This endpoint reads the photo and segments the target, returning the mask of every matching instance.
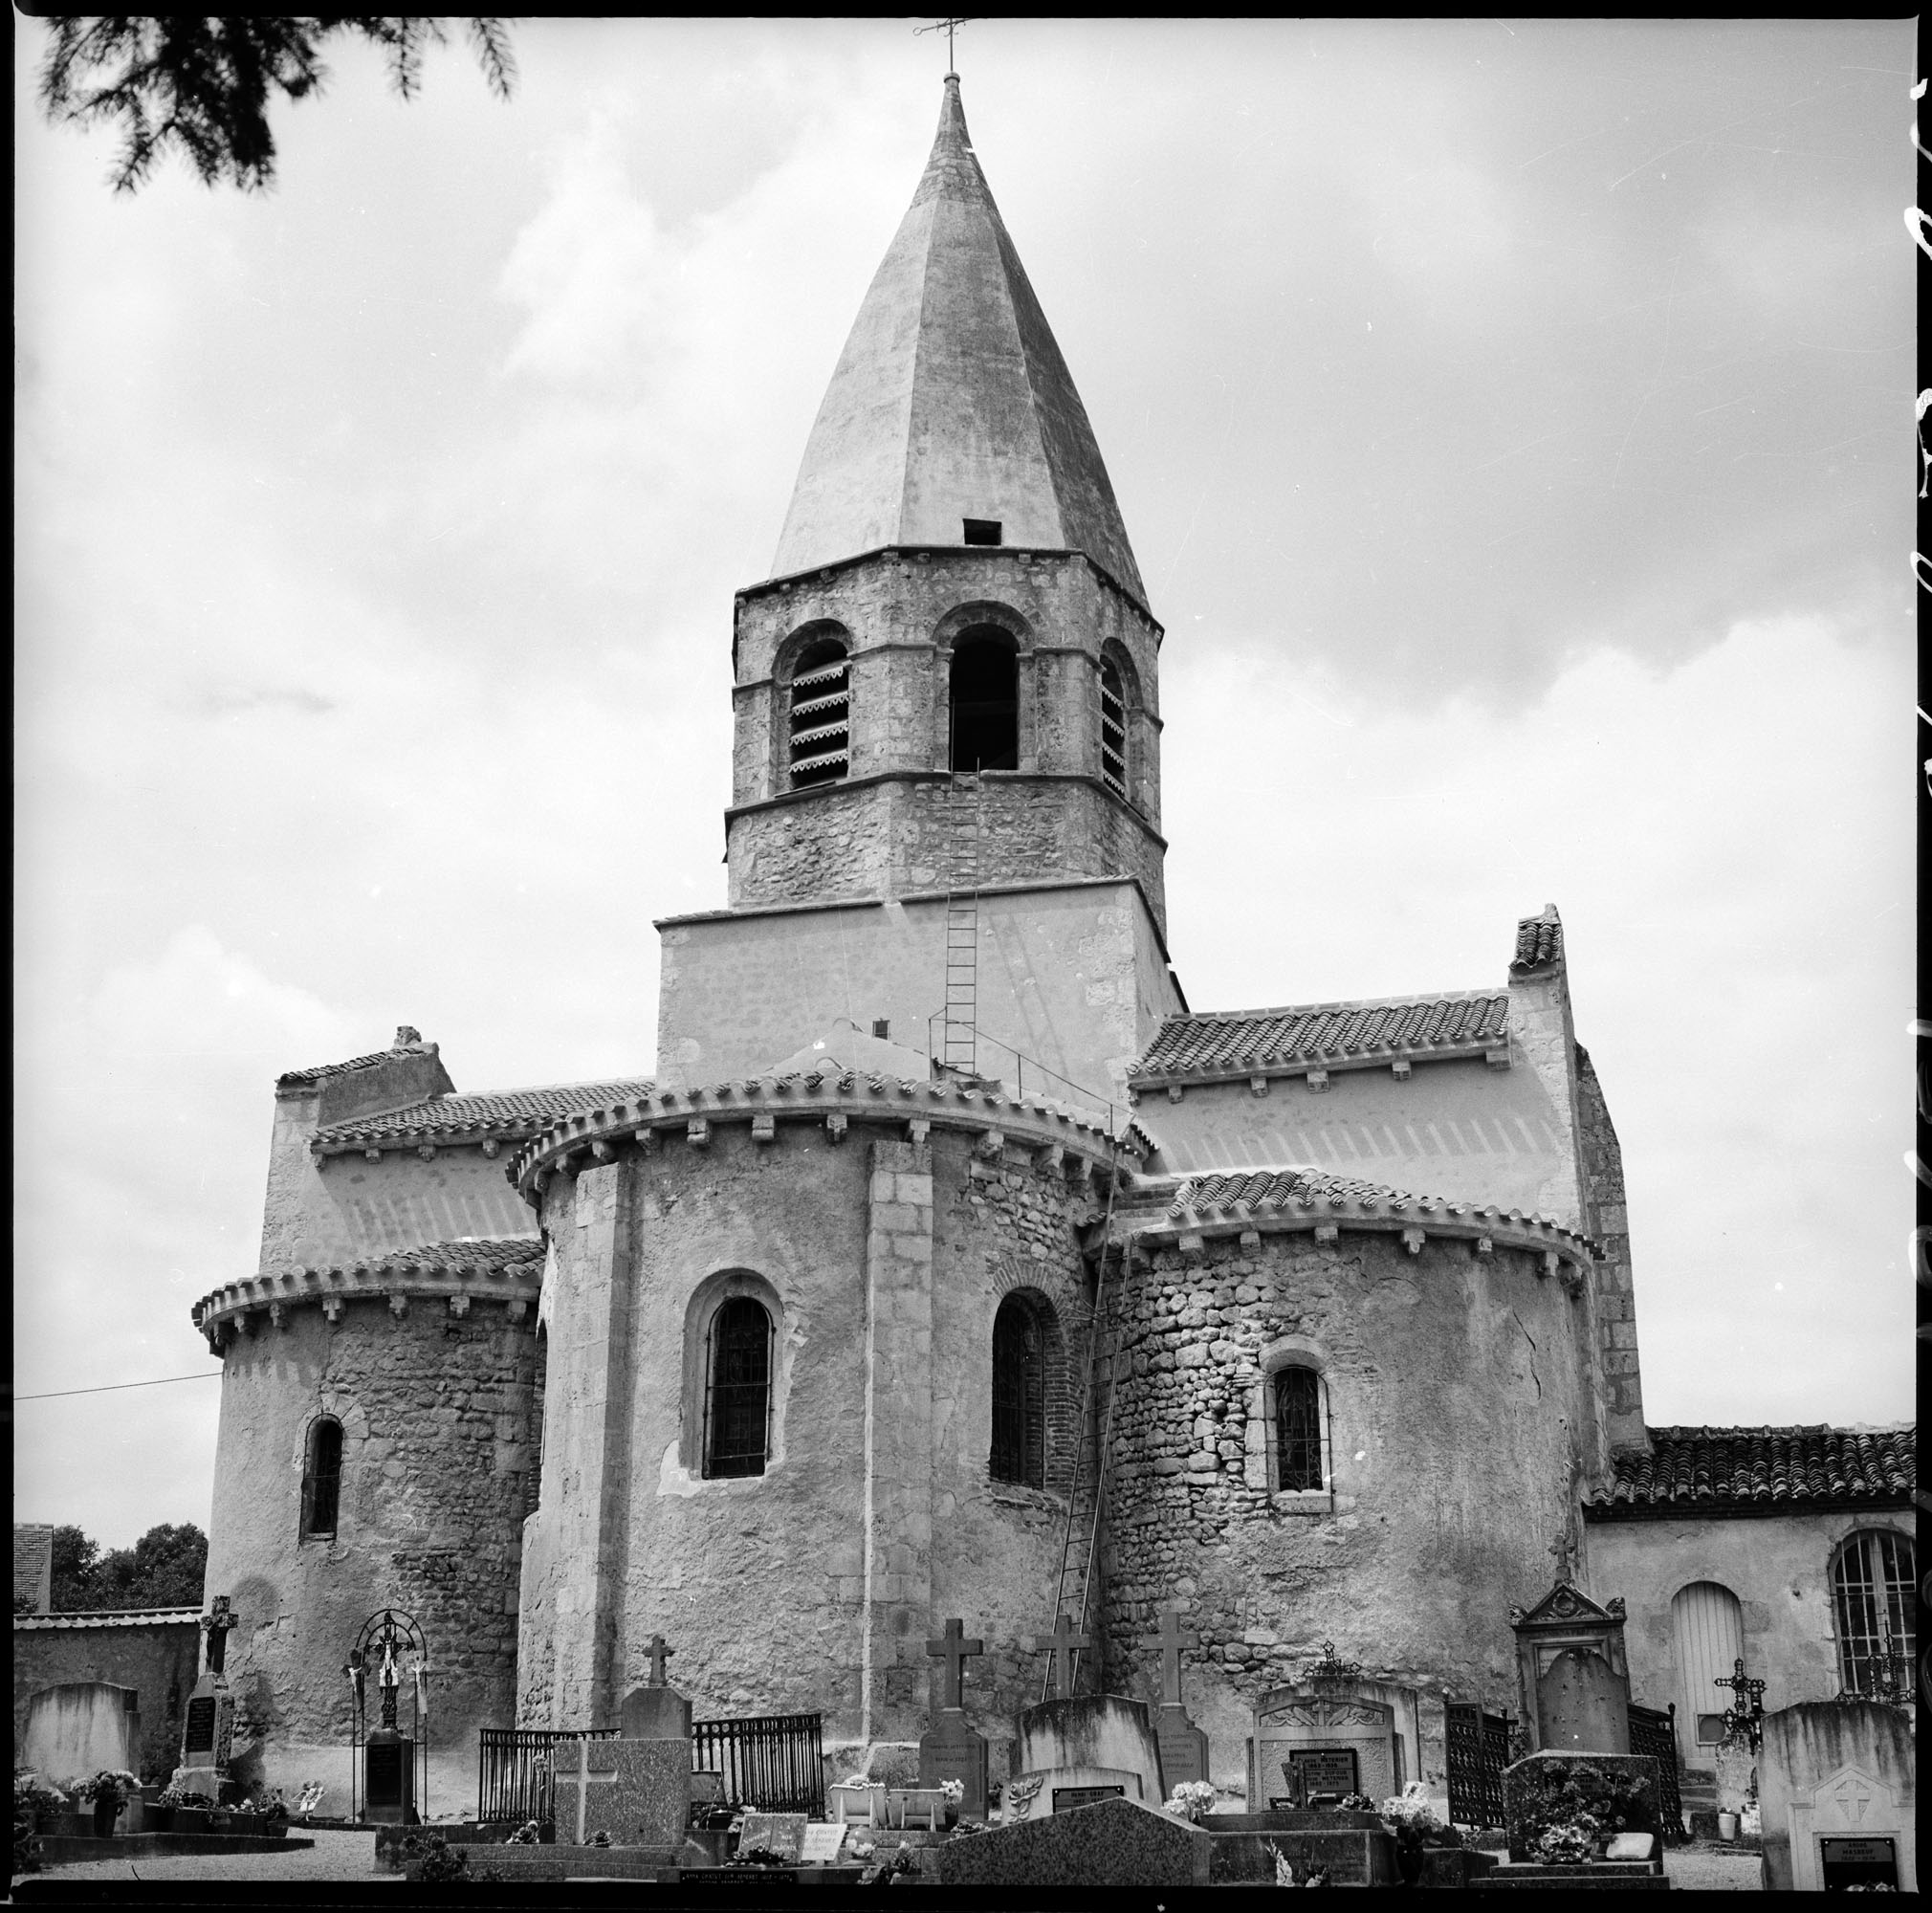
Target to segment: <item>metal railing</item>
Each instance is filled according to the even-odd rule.
[[[1504,1826],[1503,1771],[1510,1763],[1510,1715],[1491,1712],[1476,1704],[1458,1704],[1445,1698],[1446,1760],[1449,1816],[1452,1823],[1485,1828]]]
[[[692,1732],[695,1769],[722,1774],[727,1804],[755,1806],[762,1811],[823,1814],[824,1801],[821,1714],[809,1713],[692,1722]]]
[[[1628,1707],[1630,1752],[1656,1757],[1659,1774],[1658,1814],[1663,1844],[1680,1843],[1684,1837],[1678,1752],[1675,1730],[1675,1704],[1663,1711],[1630,1704]]]
[[[1111,1141],[1124,1139],[1131,1119],[1113,1099],[1078,1083],[974,1026],[970,1025],[976,1044],[983,1044],[1012,1059],[1011,1084],[1016,1100],[1022,1099],[1030,1092],[1037,1099],[1066,1101],[1073,1098],[1096,1112],[1105,1112],[1106,1132]],[[935,1047],[934,1027],[947,1021],[947,1012],[940,1009],[928,1018],[928,1055],[945,1066],[955,1066],[947,1062],[944,1038]],[[1004,1069],[999,1072],[1002,1084],[1008,1080]]]
[[[479,1729],[478,1820],[485,1823],[510,1823],[520,1826],[534,1820],[541,1826],[555,1822],[555,1748],[560,1744],[620,1738],[620,1726],[582,1730]]]

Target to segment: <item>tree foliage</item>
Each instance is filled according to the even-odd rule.
[[[51,1610],[56,1612],[101,1611],[201,1605],[208,1551],[207,1536],[194,1524],[161,1524],[149,1529],[129,1549],[102,1551],[94,1540],[75,1526],[55,1527],[53,1542]]]
[[[332,36],[357,35],[384,49],[395,91],[406,100],[420,88],[425,49],[448,42],[447,22],[432,17],[285,16],[144,17],[45,15],[53,38],[41,72],[40,98],[50,119],[89,124],[104,120],[119,125],[123,143],[112,182],[117,191],[132,191],[147,180],[158,159],[171,147],[183,151],[206,186],[230,181],[244,190],[265,189],[275,178],[275,146],[267,113],[274,91],[296,101],[319,93],[329,75],[319,49]],[[465,19],[465,30],[493,93],[507,100],[515,82],[515,65],[503,19]]]

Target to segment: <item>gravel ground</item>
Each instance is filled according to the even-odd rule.
[[[1699,1841],[1684,1847],[1666,1849],[1664,1859],[1665,1871],[1675,1890],[1762,1890],[1760,1852]]]
[[[130,1859],[103,1859],[49,1867],[32,1878],[55,1882],[107,1880],[346,1880],[403,1883],[401,1876],[374,1868],[374,1832],[318,1831],[303,1836],[314,1839],[314,1848],[271,1855],[182,1856],[151,1855]]]

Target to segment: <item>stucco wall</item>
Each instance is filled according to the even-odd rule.
[[[412,1613],[429,1638],[433,1793],[449,1808],[473,1799],[476,1726],[512,1724],[518,1532],[529,1468],[534,1343],[529,1324],[511,1321],[501,1304],[477,1303],[460,1319],[442,1305],[417,1299],[400,1318],[380,1299],[347,1302],[333,1325],[318,1305],[291,1306],[281,1330],[262,1325],[231,1343],[226,1353],[207,1591],[230,1594],[239,1619],[226,1665],[237,1701],[237,1748],[258,1742],[264,1775],[274,1785],[323,1779],[333,1799],[347,1800],[350,1700],[341,1668],[364,1620],[390,1605]],[[340,1521],[335,1538],[299,1539],[301,1481],[308,1426],[318,1414],[335,1415],[344,1428]]]
[[[1587,1053],[1579,1044],[1575,1051],[1582,1176],[1585,1190],[1586,1230],[1602,1249],[1594,1269],[1594,1304],[1597,1311],[1608,1441],[1613,1448],[1643,1445],[1645,1441],[1629,1219],[1619,1145],[1599,1080]]]
[[[1324,1639],[1374,1675],[1438,1698],[1442,1689],[1517,1711],[1509,1604],[1541,1595],[1575,1542],[1579,1433],[1588,1412],[1587,1340],[1581,1307],[1523,1250],[1480,1257],[1465,1242],[1431,1242],[1411,1256],[1396,1236],[1350,1233],[1325,1247],[1306,1233],[1262,1234],[1253,1245],[1211,1238],[1198,1260],[1160,1248],[1117,1291],[1123,1357],[1108,1520],[1107,1652],[1113,1689],[1153,1698],[1159,1659],[1144,1646],[1161,1605],[1177,1598],[1200,1642],[1183,1656],[1183,1697],[1210,1738],[1214,1776],[1238,1786],[1256,1697],[1319,1655]],[[1248,1419],[1268,1344],[1293,1334],[1322,1351],[1331,1419],[1333,1510],[1270,1498],[1258,1456],[1268,1436]],[[1439,1707],[1423,1715],[1423,1777],[1440,1784]]]
[[[946,908],[943,897],[903,903],[667,919],[659,925],[663,945],[658,1041],[659,1079],[686,1088],[760,1073],[816,1039],[842,1016],[867,1029],[874,1019],[889,1020],[894,1040],[924,1049],[929,1018],[945,1005]],[[979,898],[978,1026],[992,1039],[980,1059],[982,1070],[1013,1080],[1014,1061],[995,1044],[1003,1043],[1096,1092],[1124,1095],[1124,1072],[1164,1018],[1179,1007],[1154,924],[1133,885],[1100,884],[987,893]],[[1065,1086],[1047,1083],[1048,1094],[1066,1096]]]
[[[1694,1703],[1683,1687],[1673,1629],[1672,1603],[1679,1591],[1696,1581],[1713,1581],[1730,1590],[1740,1601],[1747,1672],[1767,1682],[1763,1703],[1767,1710],[1833,1698],[1840,1688],[1829,1568],[1836,1545],[1856,1529],[1886,1527],[1910,1535],[1914,1528],[1909,1511],[1834,1509],[1735,1519],[1705,1517],[1605,1521],[1591,1517],[1586,1530],[1590,1591],[1597,1600],[1622,1595],[1631,1616],[1626,1638],[1635,1697],[1647,1705],[1679,1707],[1680,1749],[1693,1758],[1686,1721]],[[1722,1710],[1730,1696],[1695,1696],[1695,1711]]]
[[[1091,1196],[1015,1150],[975,1156],[970,1135],[906,1140],[905,1128],[854,1123],[839,1144],[822,1127],[780,1123],[771,1142],[720,1126],[701,1150],[684,1141],[548,1184],[544,1216],[558,1252],[549,1310],[542,1504],[526,1527],[519,1720],[534,1726],[602,1724],[644,1673],[648,1638],[660,1631],[676,1648],[671,1676],[704,1714],[821,1710],[828,1743],[916,1739],[927,1724],[932,1667],[923,1643],[939,1617],[956,1613],[990,1651],[967,1669],[969,1711],[1003,1746],[1012,1708],[1036,1696],[1039,1663],[1021,1641],[1050,1627],[1065,1502],[1055,1492],[997,1488],[988,1482],[992,1323],[1001,1296],[1017,1286],[1040,1290],[1084,1353],[1084,1277],[1074,1228],[1091,1213]],[[771,1286],[780,1313],[773,1453],[762,1477],[701,1480],[701,1374],[687,1362],[686,1316],[702,1286],[728,1270],[752,1270]],[[1072,1417],[1062,1415],[1048,1478],[1065,1475]]]
[[[137,1690],[142,1735],[142,1778],[165,1778],[177,1766],[187,1701],[197,1677],[201,1637],[194,1617],[141,1623],[67,1624],[54,1627],[13,1624],[12,1728],[16,1766],[25,1738],[33,1695],[48,1687],[77,1682],[105,1682]]]

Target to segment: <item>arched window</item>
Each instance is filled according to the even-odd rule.
[[[1100,676],[1100,755],[1102,777],[1108,786],[1125,800],[1127,793],[1126,705],[1121,671],[1115,659],[1103,659]]]
[[[723,1301],[712,1319],[708,1347],[705,1417],[706,1441],[704,1475],[709,1478],[762,1475],[765,1471],[769,1440],[773,1333],[771,1318],[759,1302],[741,1294]]]
[[[1310,1366],[1291,1365],[1277,1369],[1272,1378],[1275,1473],[1274,1490],[1278,1492],[1302,1492],[1326,1490],[1323,1388],[1320,1374]]]
[[[993,626],[976,626],[961,633],[954,646],[950,675],[951,719],[950,767],[954,772],[976,773],[984,770],[1016,770],[1019,765],[1019,733],[1018,669],[1015,642],[1008,633]]]
[[[850,766],[850,703],[849,660],[845,646],[834,638],[814,642],[801,654],[791,679],[789,696],[788,762],[790,788],[799,789],[847,777]]]
[[[992,1480],[1037,1488],[1044,1487],[1046,1337],[1039,1310],[1021,1295],[1007,1295],[996,1313],[993,1335],[992,1437],[989,1471]]]
[[[1847,1695],[1911,1694],[1914,1648],[1912,1607],[1916,1572],[1913,1544],[1908,1537],[1888,1529],[1855,1533],[1845,1541],[1833,1566],[1832,1576],[1842,1692]]]
[[[331,1417],[319,1417],[311,1426],[306,1446],[302,1483],[300,1538],[334,1536],[338,1528],[343,1434],[340,1422]]]

